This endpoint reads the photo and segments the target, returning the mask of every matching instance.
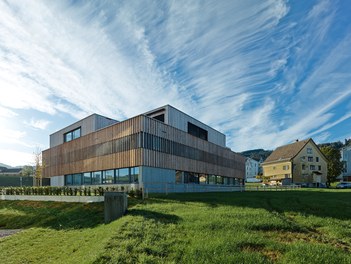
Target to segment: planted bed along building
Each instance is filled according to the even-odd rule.
[[[171,106],[167,105],[121,122],[109,118],[94,114],[77,122],[50,135],[50,148],[42,152],[44,165],[43,176],[50,178],[51,186],[112,185],[127,186],[136,188],[141,187],[151,192],[216,191],[226,190],[230,186],[242,186],[245,175],[245,158],[226,147],[226,139],[225,135]]]

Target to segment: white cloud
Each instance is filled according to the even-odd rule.
[[[349,75],[351,37],[341,37],[330,46],[327,41],[337,13],[337,6],[327,1],[320,1],[309,10],[291,14],[293,2],[271,0],[273,1],[175,1],[170,2],[150,1],[144,3],[108,1],[104,2],[34,1],[24,4],[20,1],[1,2],[0,33],[0,115],[11,115],[15,109],[34,109],[54,116],[61,113],[67,113],[78,119],[95,112],[120,120],[143,112],[164,104],[171,104],[224,132],[228,135],[229,146],[236,151],[259,147],[272,148],[299,138],[314,136],[327,137],[331,134],[327,131],[341,120],[335,109],[344,103],[351,96],[344,87],[351,87],[351,79]],[[34,116],[27,124],[38,129],[47,129],[50,123]],[[10,140],[20,142],[24,136]]]
[[[14,167],[17,166],[28,165],[32,165],[34,162],[34,157],[33,153],[29,153],[20,151],[16,151],[9,149],[2,149],[0,153],[0,162]]]
[[[36,129],[40,129],[43,130],[47,128],[47,127],[51,122],[47,120],[36,120],[32,118],[29,122],[25,121],[24,123],[27,125],[32,127]]]

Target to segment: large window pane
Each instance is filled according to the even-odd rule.
[[[92,175],[92,184],[101,184],[102,182],[102,178],[101,171],[96,171],[98,172],[93,172]]]
[[[176,183],[182,183],[182,171],[176,171]]]
[[[81,135],[81,129],[79,128],[75,130],[71,133],[73,134],[72,137],[74,139],[76,139],[80,137]]]
[[[82,174],[74,174],[73,177],[73,185],[81,185],[82,181]]]
[[[105,170],[107,171],[103,171],[103,175],[102,182],[104,184],[113,184],[114,182],[114,170]]]
[[[216,176],[214,175],[209,175],[209,184],[216,184]]]
[[[119,172],[118,183],[128,183],[130,182],[129,175],[129,168],[122,168],[124,169],[119,169]]]
[[[217,180],[216,183],[219,184],[223,184],[223,177],[221,176],[217,176]]]
[[[138,183],[139,181],[139,167],[135,167],[131,168],[131,183]]]
[[[189,173],[189,183],[194,183],[198,184],[199,182],[199,177],[197,173]]]
[[[84,173],[83,176],[83,184],[86,185],[90,185],[91,183],[91,174],[89,171],[88,173]]]
[[[64,135],[64,141],[67,142],[71,141],[72,139],[72,133],[71,132]]]
[[[73,181],[72,179],[72,175],[66,175],[65,178],[65,185],[72,185]]]

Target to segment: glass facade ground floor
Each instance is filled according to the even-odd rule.
[[[136,184],[141,183],[141,178],[143,178],[143,183],[163,182],[162,173],[158,175],[158,179],[153,178],[152,181],[146,178],[141,177],[142,167],[131,167],[127,168],[123,168],[103,170],[88,172],[64,175],[64,185],[67,186],[93,185],[128,184]],[[207,174],[184,171],[180,171],[173,171],[174,175],[173,179],[168,183],[183,184],[215,185],[240,186],[244,185],[244,179],[233,177],[228,177],[217,175]]]

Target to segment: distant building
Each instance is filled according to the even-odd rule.
[[[258,175],[259,169],[259,162],[254,159],[248,158],[246,158],[245,167],[245,181],[248,182],[256,182],[260,181],[255,177]]]
[[[312,139],[302,140],[304,141],[297,141],[291,144],[285,145],[277,148],[262,164],[264,177],[269,179],[271,181],[275,181],[284,184],[290,184],[292,183],[318,187],[325,184],[327,180],[327,159]]]
[[[346,181],[351,181],[351,145],[349,145],[344,147],[340,149],[341,156],[341,160],[343,163],[344,167],[343,171],[341,175],[341,180]],[[347,143],[349,142],[344,142]]]
[[[225,135],[190,116],[169,105],[167,105],[121,122],[94,114],[50,135],[50,148],[43,152],[43,160],[45,167],[43,171],[44,177],[50,178],[52,186],[89,186],[94,185],[106,186],[110,185],[131,188],[141,187],[151,192],[218,191],[224,190],[229,186],[240,186],[244,184],[245,170],[245,158],[227,148]]]

